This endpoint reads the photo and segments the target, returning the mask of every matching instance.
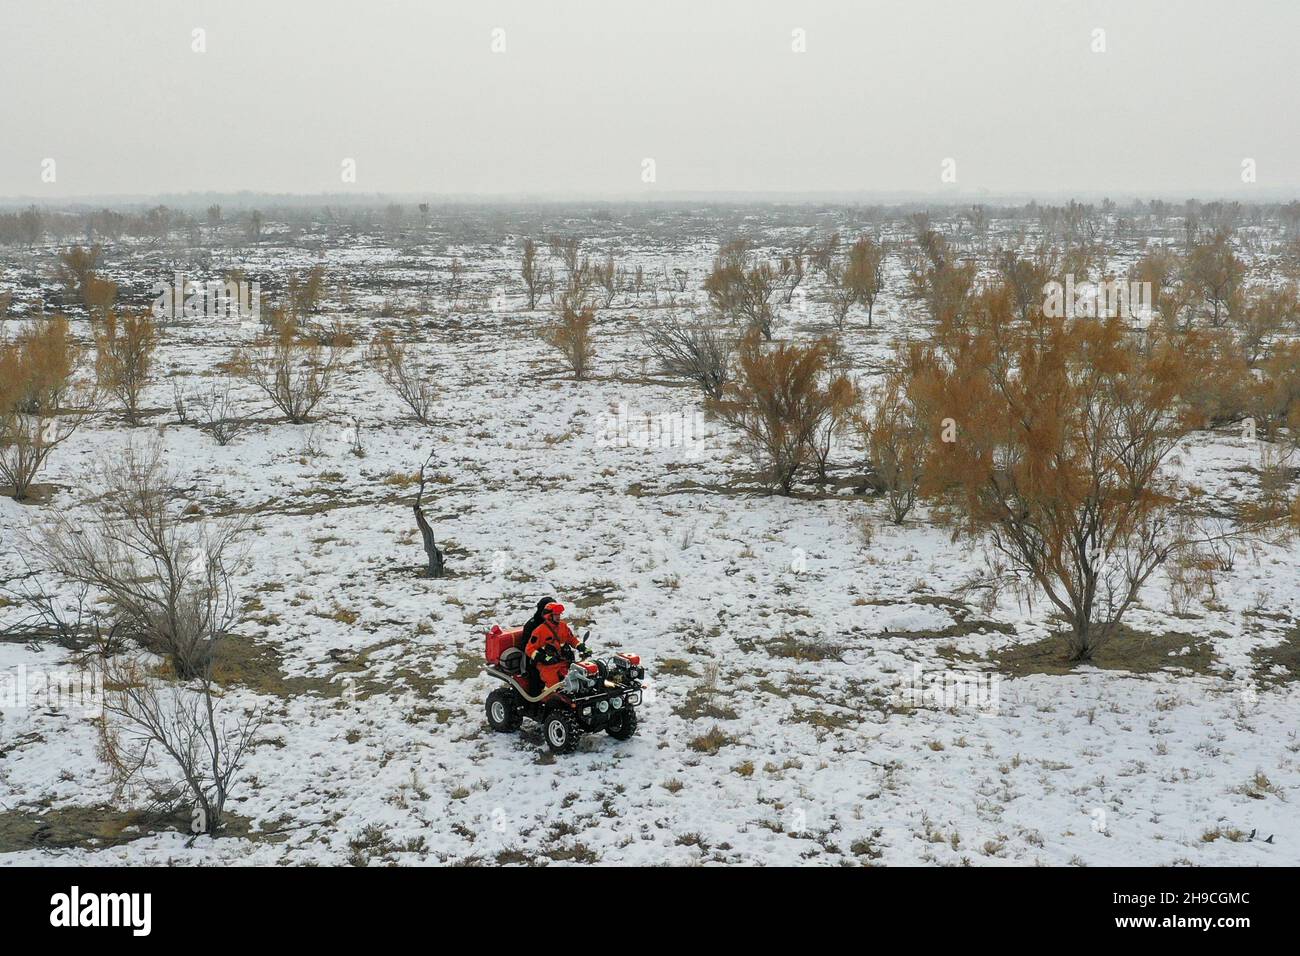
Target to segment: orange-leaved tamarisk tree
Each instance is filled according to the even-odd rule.
[[[856,391],[846,377],[831,372],[832,343],[824,338],[804,346],[789,341],[764,346],[758,329],[753,329],[739,342],[736,375],[726,386],[721,399],[708,402],[710,408],[724,423],[736,430],[767,484],[788,495],[800,470],[817,456],[819,437],[833,415],[847,416],[856,399]],[[824,461],[819,465],[824,475]]]
[[[25,500],[36,477],[55,447],[67,439],[97,403],[94,387],[77,375],[83,365],[84,351],[71,334],[66,319],[58,316],[34,321],[10,341],[0,340],[0,485],[16,500]]]
[[[1136,334],[1120,319],[1051,319],[1040,311],[1023,321],[1012,290],[998,284],[983,290],[971,301],[965,325],[947,328],[934,343],[912,347],[908,356],[908,392],[933,440],[921,490],[940,501],[959,530],[985,535],[1021,582],[1041,592],[1066,619],[1071,660],[1086,661],[1112,634],[1150,576],[1184,543],[1175,509],[1179,498],[1175,480],[1161,469],[1190,426],[1181,397],[1187,380],[1176,340],[1159,333]]]

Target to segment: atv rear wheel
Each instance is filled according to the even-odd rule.
[[[522,716],[519,709],[516,694],[507,688],[498,688],[488,695],[486,703],[486,712],[488,721],[493,730],[499,732],[511,732],[518,729],[522,721]]]
[[[550,712],[543,722],[543,735],[551,752],[564,754],[572,752],[576,749],[583,733],[574,718],[566,711],[556,709]]]
[[[636,733],[638,722],[636,711],[628,707],[619,713],[618,717],[612,718],[606,726],[606,730],[608,734],[618,740],[627,740]]]

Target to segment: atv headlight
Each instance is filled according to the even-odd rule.
[[[591,707],[587,707],[583,709],[582,714],[585,717],[590,717],[592,712]]]
[[[615,710],[619,710],[623,705],[623,699],[619,697],[613,697],[610,702],[612,706]]]
[[[609,702],[605,700],[600,700],[596,705],[598,710],[602,713],[608,712],[609,707]]]
[[[634,692],[627,695],[627,701],[629,705],[634,706],[639,705],[641,701],[641,694],[638,692]]]

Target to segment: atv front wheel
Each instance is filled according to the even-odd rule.
[[[620,712],[619,716],[610,720],[606,727],[607,734],[618,740],[627,740],[636,733],[638,721],[635,710],[628,708]]]
[[[553,710],[543,721],[543,735],[549,748],[553,752],[563,754],[573,752],[578,746],[582,733],[575,720],[567,711]]]
[[[493,730],[499,732],[511,732],[517,730],[521,724],[522,720],[515,693],[506,688],[499,688],[488,695],[486,703],[486,712],[488,721]]]

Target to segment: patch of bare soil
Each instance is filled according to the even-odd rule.
[[[909,630],[885,630],[871,637],[898,638],[913,640],[950,639],[977,634],[997,633],[1009,635],[1014,633],[1014,627],[1005,623],[971,617],[972,609],[962,602],[937,595],[920,594],[898,599],[877,599],[861,601],[861,605],[872,606],[922,605],[941,607],[955,619],[953,624],[937,629]]]
[[[152,833],[171,831],[189,833],[190,819],[188,812],[159,814],[138,810],[123,810],[106,806],[74,806],[55,809],[29,807],[0,812],[0,853],[37,849],[102,848],[121,845]],[[260,835],[249,830],[250,820],[228,812],[223,815],[224,823],[220,835],[255,838]]]
[[[62,486],[50,483],[33,483],[28,486],[26,497],[18,501],[19,504],[30,506],[47,504],[51,501],[55,493],[61,490]],[[13,499],[15,490],[13,485],[0,485],[0,496]]]
[[[1255,680],[1265,684],[1278,685],[1300,680],[1300,626],[1288,632],[1281,643],[1270,647],[1258,649],[1251,654]]]
[[[1086,664],[1100,669],[1142,674],[1166,671],[1210,676],[1215,673],[1219,662],[1207,637],[1177,632],[1150,634],[1121,625],[1115,633]],[[1070,660],[1067,642],[1063,635],[1055,634],[1038,642],[1010,646],[994,652],[987,659],[952,648],[941,649],[939,653],[953,661],[991,663],[1004,676],[1015,678],[1038,674],[1060,675],[1072,673],[1079,664]]]
[[[243,635],[229,635],[220,643],[213,662],[213,677],[220,686],[236,685],[246,687],[260,694],[267,694],[285,698],[306,694],[328,697],[340,696],[343,684],[324,678],[290,677],[282,669],[283,657],[274,646]]]

